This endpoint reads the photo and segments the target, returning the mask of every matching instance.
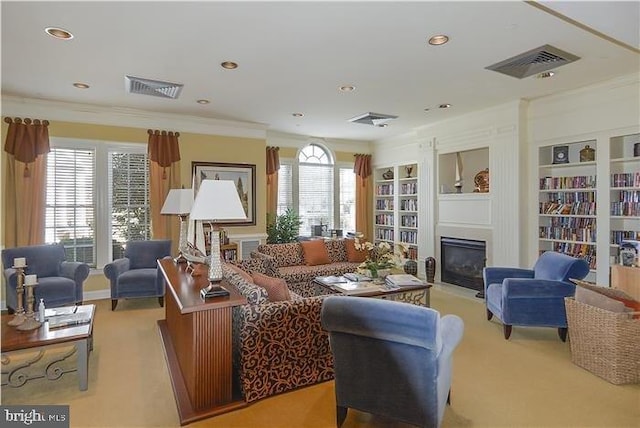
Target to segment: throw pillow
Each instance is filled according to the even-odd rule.
[[[231,270],[238,274],[246,281],[250,283],[254,283],[254,281],[251,275],[252,274],[250,274],[239,267],[230,263],[227,263],[226,266]]]
[[[291,300],[290,292],[284,279],[271,277],[257,272],[253,272],[252,275],[254,283],[259,286],[264,288],[267,292],[269,301],[273,302],[280,301],[286,301]]]
[[[319,239],[317,240],[313,240],[301,242],[305,263],[308,267],[309,266],[321,265],[330,263],[330,259],[323,239]]]
[[[598,292],[581,286],[577,286],[575,294],[575,300],[582,303],[602,309],[612,312],[619,313],[628,311],[623,303]]]
[[[355,239],[345,239],[345,243],[347,258],[348,262],[356,262],[361,263],[365,261],[368,255],[366,250],[357,250],[355,246]]]

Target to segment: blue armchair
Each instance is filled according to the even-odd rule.
[[[161,308],[164,304],[165,283],[156,261],[165,257],[170,257],[171,247],[171,240],[150,240],[148,241],[130,241],[126,243],[124,257],[116,260],[104,266],[104,274],[110,281],[112,305],[112,311],[116,309],[119,298],[157,297]]]
[[[89,275],[90,269],[87,264],[79,262],[67,262],[64,247],[60,244],[47,244],[30,246],[10,248],[2,250],[2,261],[4,268],[6,299],[7,308],[11,314],[17,309],[17,279],[16,270],[12,268],[15,258],[25,258],[27,265],[25,274],[35,274],[38,278],[38,284],[34,289],[34,295],[37,303],[42,298],[47,307],[57,307],[67,305],[82,304],[83,298],[83,284]]]
[[[445,405],[449,402],[452,366],[452,353],[462,338],[463,330],[463,321],[455,315],[442,316],[435,310],[404,303],[372,298],[341,296],[329,296],[324,300],[321,315],[322,326],[329,332],[329,340],[334,359],[337,427],[342,425],[350,408],[398,420],[407,423],[425,427],[441,426]]]
[[[494,315],[503,322],[504,338],[509,339],[513,325],[525,326],[556,327],[560,338],[564,343],[567,333],[567,322],[564,298],[575,295],[575,285],[569,279],[583,279],[589,272],[589,267],[586,261],[557,252],[547,251],[542,254],[531,269],[496,267],[485,267],[483,273],[486,303],[487,319],[491,320]]]

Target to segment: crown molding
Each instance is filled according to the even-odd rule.
[[[54,120],[79,123],[149,129],[175,129],[182,133],[186,132],[209,135],[219,135],[235,137],[266,139],[267,125],[255,123],[224,120],[194,116],[154,112],[142,110],[118,107],[107,107],[89,104],[75,103],[30,98],[7,95],[2,95],[2,116],[34,117],[46,119],[50,121]]]

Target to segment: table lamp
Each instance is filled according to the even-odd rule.
[[[179,243],[178,247],[179,251],[179,255],[174,260],[177,262],[186,261],[184,254],[188,254],[187,241],[187,236],[186,219],[190,212],[194,201],[192,189],[170,189],[163,206],[161,210],[161,214],[174,214],[179,216],[180,220],[180,228]]]
[[[210,285],[201,290],[201,295],[205,297],[224,296],[230,293],[218,284],[223,279],[220,249],[219,227],[215,222],[234,220],[243,220],[247,218],[234,182],[229,180],[203,180],[193,204],[190,215],[191,220],[209,221],[211,225],[210,246],[210,262],[208,276]]]

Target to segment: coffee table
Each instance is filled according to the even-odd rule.
[[[403,286],[396,288],[390,288],[386,287],[383,280],[354,282],[349,280],[342,276],[336,276],[332,277],[316,277],[313,282],[320,290],[334,294],[353,296],[379,298],[383,299],[403,302],[421,306],[429,307],[430,303],[430,288],[433,285],[425,282],[417,285]]]
[[[76,312],[86,312],[91,316],[88,323],[50,329],[48,320],[37,329],[29,331],[21,331],[7,324],[14,315],[2,315],[1,320],[2,335],[0,348],[2,355],[2,364],[10,366],[11,359],[19,356],[29,350],[39,350],[35,356],[26,358],[13,368],[2,374],[2,386],[17,387],[23,386],[26,382],[34,379],[45,378],[49,380],[59,379],[65,372],[78,371],[79,388],[82,392],[88,389],[88,360],[89,352],[92,348],[92,338],[95,304],[87,305],[77,306]],[[48,352],[63,345],[73,344],[74,346],[71,350],[63,354],[59,352],[49,356]],[[76,354],[76,367],[71,369],[65,367],[60,364],[70,358],[74,354]]]

